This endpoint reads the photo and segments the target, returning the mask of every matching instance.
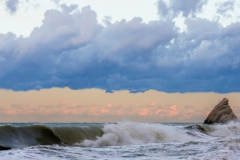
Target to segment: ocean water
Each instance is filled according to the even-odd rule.
[[[77,160],[116,160],[120,159],[135,160],[164,160],[168,159],[173,160],[183,159],[192,160],[235,160],[240,159],[240,123],[237,122],[224,125],[214,125],[171,123],[140,123],[128,121],[124,121],[117,123],[107,123],[103,124],[97,123],[46,123],[42,124],[38,123],[7,123],[0,124],[0,146],[9,149],[0,151],[0,160],[41,160],[45,159],[52,160],[62,160],[66,159]]]

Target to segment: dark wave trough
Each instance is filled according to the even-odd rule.
[[[30,146],[41,145],[46,145],[61,144],[72,145],[76,143],[79,143],[86,139],[91,140],[95,140],[97,136],[101,136],[103,135],[103,131],[101,127],[95,126],[82,127],[72,126],[51,127],[42,125],[24,126],[17,127],[15,126],[6,125],[4,126],[0,126],[0,150],[5,150],[13,148],[17,148]]]

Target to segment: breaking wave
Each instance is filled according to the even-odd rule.
[[[207,141],[210,139],[213,140],[222,136],[224,137],[236,135],[240,136],[240,123],[232,123],[224,125],[219,125],[187,124],[164,124],[154,123],[156,124],[150,123],[139,123],[127,121],[123,121],[116,124],[108,124],[103,127],[104,134],[100,137],[95,140],[84,140],[80,145],[87,146],[115,146],[133,144],[155,143],[178,142],[193,142],[200,141],[198,142]]]
[[[62,144],[71,145],[77,143],[79,143],[86,139],[92,140],[96,139],[97,136],[102,136],[104,131],[100,128],[102,127],[94,126],[82,127],[70,126],[52,127],[41,125],[23,126],[19,127],[7,125],[5,126],[0,126],[0,146],[5,147],[15,148],[22,147],[40,145],[45,145]]]
[[[86,146],[112,146],[121,145],[134,144],[155,143],[163,142],[180,141],[186,141],[191,140],[193,136],[198,135],[204,135],[200,131],[196,131],[199,133],[190,134],[188,133],[188,129],[186,129],[180,126],[177,127],[168,125],[155,123],[155,124],[131,122],[129,121],[124,121],[116,124],[109,124],[105,125],[103,129],[104,133],[103,136],[99,137],[98,136],[96,140],[84,140],[81,144],[81,145]],[[191,127],[192,132],[196,132]]]
[[[6,125],[0,126],[0,149],[6,147],[6,149],[11,148],[17,148],[41,145],[51,145],[55,144],[60,145],[74,145],[86,147],[89,146],[116,146],[134,144],[177,142],[195,143],[219,139],[219,137],[224,137],[225,139],[230,136],[229,141],[233,142],[234,141],[239,142],[240,128],[240,123],[231,123],[224,125],[213,125],[191,124],[171,124],[149,123],[140,123],[128,121],[124,121],[113,124],[105,124],[102,126],[95,125],[77,126],[72,125],[60,126],[35,125],[25,126],[18,126]]]

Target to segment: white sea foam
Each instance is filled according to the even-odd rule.
[[[209,135],[214,136],[224,137],[235,136],[240,135],[240,123],[231,122],[227,124],[222,124],[214,125],[213,128],[214,131],[209,133],[211,134]]]
[[[93,140],[84,140],[81,144],[84,146],[113,146],[118,145],[137,144],[148,143],[159,142],[163,142],[182,141],[193,140],[192,136],[186,133],[182,128],[178,128],[175,126],[171,126],[160,124],[139,123],[135,122],[128,121],[124,121],[116,124],[108,124],[103,127],[104,134],[102,137],[98,137],[97,140],[91,141]]]
[[[73,159],[96,160],[118,160],[122,159],[135,160],[166,160],[164,159],[173,160],[181,159],[190,160],[238,160],[240,156],[240,123],[232,123],[225,125],[215,125],[203,126],[209,131],[205,133],[201,133],[201,129],[194,128],[194,124],[190,125],[191,127],[186,127],[187,125],[176,124],[176,125],[149,123],[139,123],[127,121],[123,121],[116,124],[105,124],[103,128],[104,133],[102,137],[98,137],[95,141],[84,140],[83,143],[74,145],[40,145],[23,148],[19,148],[0,152],[0,160],[27,160],[34,159],[38,160],[42,159],[57,160]]]

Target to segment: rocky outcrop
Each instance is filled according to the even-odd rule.
[[[229,105],[228,101],[230,101],[226,98],[223,98],[214,108],[210,113],[207,118],[204,122],[204,124],[208,124],[221,123],[223,124],[228,122],[231,121],[236,121],[237,119],[236,115],[233,112],[230,106]]]

